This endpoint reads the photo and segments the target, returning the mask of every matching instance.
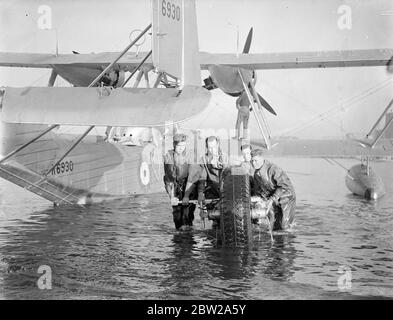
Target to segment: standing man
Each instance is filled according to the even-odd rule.
[[[194,213],[196,206],[195,204],[184,203],[182,204],[181,200],[184,196],[189,174],[189,166],[190,166],[186,152],[186,135],[182,134],[176,134],[173,138],[173,143],[174,149],[169,151],[165,156],[164,161],[164,169],[165,173],[164,178],[165,188],[170,198],[173,211],[173,219],[176,229],[186,230],[191,228],[194,218]],[[189,192],[188,197],[193,197],[193,193]]]
[[[292,223],[293,223],[296,203],[296,195],[292,184],[286,173],[280,168],[274,164],[264,159],[263,151],[260,149],[252,151],[252,164],[255,170],[253,181],[254,183],[254,187],[252,193],[253,196],[260,196],[266,203],[267,210],[273,225],[273,230],[283,230],[289,228]]]
[[[186,196],[183,198],[183,202],[188,200],[188,193],[197,187],[198,193],[198,203],[203,206],[205,198],[212,199],[220,199],[221,195],[221,191],[222,173],[227,163],[227,159],[226,155],[222,153],[220,146],[220,141],[218,137],[214,136],[211,136],[205,139],[206,153],[201,158],[201,164],[193,165],[190,171],[190,177],[187,186]],[[208,209],[211,205],[207,205]]]
[[[236,124],[236,128],[237,136],[233,138],[236,139],[241,140],[242,138],[247,139],[248,137],[248,125],[249,117],[251,109],[251,104],[248,98],[246,91],[243,91],[243,92],[236,101],[236,107],[238,110],[238,114]],[[240,132],[242,123],[243,125],[243,137],[240,136]]]

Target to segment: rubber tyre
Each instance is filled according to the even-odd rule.
[[[220,211],[220,230],[222,246],[227,247],[239,247],[250,246],[252,243],[252,233],[250,195],[250,182],[249,176],[241,166],[235,166],[228,169],[223,173],[222,196]]]

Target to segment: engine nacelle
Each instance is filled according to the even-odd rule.
[[[241,79],[238,73],[238,69],[237,67],[217,65],[213,65],[209,67],[209,71],[214,84],[224,92],[230,95],[235,96],[239,96],[244,90],[243,84]],[[255,80],[255,72],[252,70],[244,69],[240,69],[245,82],[248,83]]]
[[[385,194],[385,188],[382,179],[371,167],[364,164],[359,164],[352,167],[349,171],[346,177],[345,181],[347,187],[352,193],[370,200],[377,200]]]

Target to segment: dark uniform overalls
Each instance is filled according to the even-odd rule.
[[[188,182],[187,192],[197,189],[198,199],[204,198],[209,199],[220,199],[221,197],[222,174],[225,167],[225,155],[220,154],[217,163],[212,164],[212,158],[210,155],[206,155],[202,156],[201,160],[201,164],[191,166],[190,171],[189,184]],[[217,202],[213,202],[206,205],[207,209],[209,210],[213,209]]]
[[[164,171],[165,173],[164,178],[165,188],[168,194],[175,196],[181,201],[185,194],[189,171],[189,166],[188,159],[185,153],[181,155],[176,154],[174,150],[170,150],[165,156],[164,161]],[[194,218],[194,213],[196,206],[195,204],[184,205],[180,204],[172,207],[173,211],[173,219],[177,230],[183,225],[192,226]],[[190,199],[196,199],[195,195],[191,192]]]
[[[271,216],[274,212],[274,219],[273,230],[280,230],[288,228],[294,220],[294,216],[296,203],[296,195],[293,186],[286,173],[280,168],[274,164],[266,160],[260,169],[255,170],[253,181],[253,186],[252,195],[260,196],[262,199],[266,201],[272,198],[273,202],[272,208],[269,213]]]

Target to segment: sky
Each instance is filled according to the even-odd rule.
[[[251,51],[255,53],[272,52],[393,48],[393,2],[389,0],[296,0],[196,0],[200,51],[213,52],[236,52],[241,49],[250,27],[255,27]],[[273,106],[278,113],[277,117],[267,116],[273,135],[284,135],[311,138],[340,137],[348,133],[366,133],[392,98],[393,88],[393,75],[383,67],[349,68],[259,71],[257,89]],[[145,28],[151,21],[150,1],[144,0],[45,0],[0,0],[0,51],[55,53],[57,35],[60,53],[70,53],[74,50],[84,53],[108,51],[121,51],[129,42],[129,36],[132,30]],[[43,70],[0,68],[0,86],[47,86],[50,70]],[[236,119],[235,100],[216,89],[213,93],[215,115],[202,113],[197,121],[211,127],[217,127],[217,118],[229,126],[234,125]],[[51,30],[39,29],[42,5],[51,8]],[[144,51],[150,49],[150,43],[148,38],[140,49]],[[60,79],[56,85],[66,85]],[[343,20],[344,14],[351,19]],[[237,34],[240,40],[238,49]],[[251,128],[256,127],[252,121]]]

